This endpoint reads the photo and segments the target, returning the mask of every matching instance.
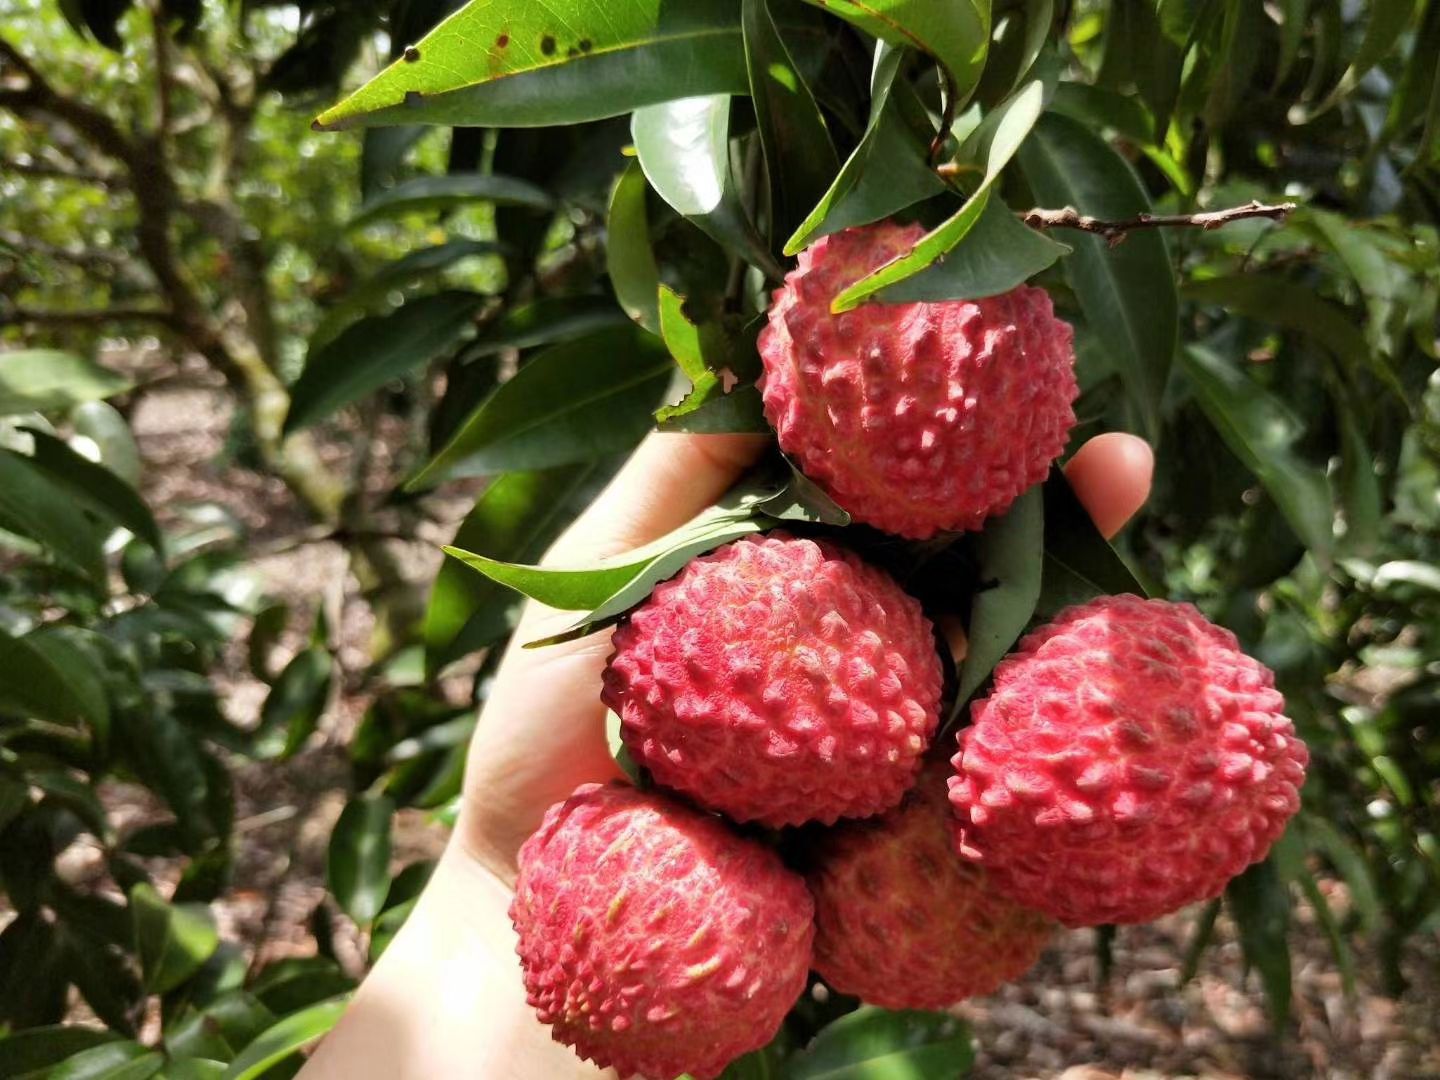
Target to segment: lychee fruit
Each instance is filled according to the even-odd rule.
[[[772,849],[735,833],[722,821],[659,795],[618,784],[583,786],[547,811],[541,827],[521,848],[516,893],[510,909],[528,1000],[555,1039],[601,1067],[661,1080],[687,1073],[700,1080],[716,1077],[730,1061],[769,1042],[806,983],[813,937],[813,903],[800,876],[786,868]]]
[[[778,533],[741,539],[691,562],[676,578],[660,586],[613,634],[614,652],[604,673],[602,699],[621,719],[621,737],[635,761],[649,770],[655,781],[739,822],[757,822],[774,827],[873,815],[894,806],[912,783],[937,724],[943,674],[930,621],[889,575],[836,544]]]
[[[878,818],[835,826],[817,841],[807,879],[816,903],[815,969],[832,988],[885,1008],[939,1010],[969,997],[988,994],[1034,965],[1055,924],[992,890],[984,871],[956,854],[954,843],[955,820],[945,794],[945,765],[929,767],[899,807]]]
[[[1265,856],[1298,808],[1308,754],[1289,720],[1269,669],[1240,651],[1236,639],[1190,605],[1125,595],[1100,598],[1068,609],[1030,636],[996,668],[992,692],[972,706],[973,725],[962,733],[949,793],[960,820],[960,852],[986,868],[997,889],[1072,926],[1143,922],[1220,894],[1230,879]]]
[[[798,265],[776,293],[758,345],[765,369],[761,380],[765,414],[777,431],[781,448],[853,518],[899,536],[925,540],[939,531],[977,530],[988,516],[1002,514],[1021,493],[1045,479],[1051,463],[1062,453],[1075,420],[1072,404],[1076,397],[1072,327],[1055,316],[1047,293],[1027,285],[985,299],[892,304],[871,302],[837,316],[829,308],[838,293],[909,248],[924,234],[921,226],[884,222],[825,237],[800,254]]]

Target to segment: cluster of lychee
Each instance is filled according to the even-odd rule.
[[[1229,879],[1265,855],[1297,808],[1306,759],[1269,672],[1192,606],[1116,595],[1071,608],[1028,636],[996,669],[989,696],[975,702],[952,761],[932,757],[945,679],[934,630],[918,603],[888,574],[832,541],[775,533],[740,540],[696,560],[653,593],[615,632],[601,697],[621,719],[621,739],[655,786],[587,785],[553,808],[522,851],[513,915],[528,998],[555,1037],[595,1063],[659,1080],[687,1072],[703,1080],[772,1038],[814,971],[833,989],[884,1007],[936,1009],[992,990],[1034,964],[1052,927],[1144,922],[1221,891]],[[1072,335],[1039,288],[976,301],[869,306],[835,317],[828,307],[839,290],[914,242],[912,230],[886,224],[830,236],[809,249],[777,295],[761,343],[764,403],[784,449],[856,519],[907,538],[975,528],[1045,476],[1075,423]],[[783,861],[767,830],[806,825],[817,834],[794,869]]]

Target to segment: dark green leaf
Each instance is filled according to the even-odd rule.
[[[53,926],[39,913],[27,912],[17,916],[0,931],[0,1020],[12,1029],[52,1024],[60,1020],[65,1011],[68,979],[64,967],[65,957],[58,947]],[[14,881],[7,881],[11,901],[18,903]],[[14,829],[4,838],[10,843]]]
[[[73,499],[91,511],[126,529],[158,551],[163,552],[163,537],[148,507],[135,489],[109,469],[82,456],[61,440],[40,431],[28,429],[35,446],[30,461],[72,495]]]
[[[958,101],[966,100],[977,84],[985,64],[991,29],[991,0],[957,0],[938,4],[931,0],[806,0],[848,21],[875,37],[894,45],[918,49],[931,55],[949,71]]]
[[[1229,883],[1225,894],[1226,902],[1239,930],[1242,948],[1247,965],[1259,972],[1269,1007],[1272,1023],[1277,1031],[1284,1030],[1288,1022],[1291,997],[1291,962],[1287,936],[1289,926],[1290,898],[1286,887],[1272,861],[1267,861],[1256,864]]]
[[[737,348],[754,349],[749,339],[733,340],[719,322],[694,323],[684,311],[684,298],[667,286],[661,286],[659,311],[661,335],[684,375],[691,380],[692,388],[678,404],[664,406],[655,413],[659,429],[706,433],[768,431],[759,394],[753,385],[733,386],[739,380],[735,370],[744,367],[736,352]]]
[[[893,94],[913,93],[906,83],[896,81],[906,50],[879,43],[871,83],[871,108],[867,128],[861,140],[814,209],[785,244],[785,254],[794,255],[816,239],[849,227],[871,223],[942,192],[946,185],[928,165],[928,147],[905,122],[891,100]]]
[[[275,681],[262,707],[256,742],[256,753],[264,757],[275,756],[287,758],[299,750],[316,728],[328,703],[332,680],[333,660],[328,650],[322,647],[309,647],[296,654]]]
[[[267,1070],[325,1034],[333,1027],[345,1010],[347,998],[341,997],[312,1006],[277,1023],[250,1043],[235,1059],[224,1074],[224,1080],[260,1080]]]
[[[106,401],[90,401],[74,406],[68,414],[76,434],[93,442],[99,454],[99,463],[138,491],[143,470],[139,447],[124,415]]]
[[[317,956],[284,959],[270,964],[257,975],[249,989],[268,1008],[278,1016],[284,1016],[344,993],[354,988],[354,981],[343,973],[333,959]]]
[[[35,540],[60,559],[89,578],[97,588],[104,588],[106,579],[100,534],[61,485],[28,458],[8,450],[0,449],[0,527]]]
[[[731,98],[725,95],[681,99],[636,110],[632,118],[632,136],[642,169],[650,184],[675,211],[693,222],[729,251],[765,272],[774,281],[783,277],[783,271],[770,254],[742,205],[731,167],[730,140]]]
[[[1061,469],[1055,467],[1044,486],[1045,555],[1040,597],[1035,610],[1038,615],[1048,617],[1069,606],[1087,601],[1098,596],[1129,593],[1144,596],[1146,592],[1110,544],[1097,530],[1089,513],[1079,501]]]
[[[1301,423],[1279,399],[1271,395],[1232,364],[1202,346],[1191,346],[1181,352],[1182,364],[1201,407],[1232,452],[1257,476],[1303,543],[1322,563],[1328,563],[1333,553],[1333,513],[1329,480],[1324,470],[1301,459],[1292,448],[1302,431]]]
[[[1375,458],[1360,429],[1354,407],[1343,394],[1335,394],[1334,401],[1339,418],[1341,433],[1341,467],[1339,477],[1339,496],[1345,517],[1344,552],[1351,555],[1371,555],[1379,542],[1383,513],[1383,505]]]
[[[771,14],[770,0],[741,0],[741,17],[749,81],[772,192],[771,234],[787,237],[829,186],[839,164],[823,118],[808,85],[781,38]]]
[[[62,921],[56,937],[66,954],[68,976],[92,1010],[110,1029],[129,1035],[135,1034],[137,1016],[142,1012],[143,993],[131,962],[125,953],[89,932],[90,928],[71,925]]]
[[[1116,248],[1101,237],[1082,233],[1070,240],[1075,251],[1065,261],[1066,278],[1077,295],[1088,322],[1104,344],[1124,382],[1145,435],[1153,441],[1158,437],[1160,405],[1178,335],[1178,306],[1173,273],[1164,240],[1157,231],[1134,234]],[[1073,206],[1085,213],[1108,219],[1128,217],[1151,210],[1148,198],[1130,166],[1098,136],[1070,118],[1051,113],[1040,118],[1018,156],[1034,196],[1046,206]]]
[[[836,313],[851,310],[878,292],[913,276],[931,265],[962,242],[983,214],[994,182],[1025,140],[1040,114],[1043,104],[1044,90],[1041,82],[1036,79],[988,114],[962,147],[959,160],[975,167],[977,179],[973,192],[951,217],[919,239],[909,252],[893,259],[841,292],[832,303],[831,310]]]
[[[606,238],[607,267],[613,289],[622,308],[633,321],[655,334],[660,333],[657,300],[660,277],[650,237],[646,201],[649,185],[638,161],[632,161],[618,179],[611,196],[607,221]]]
[[[570,340],[605,329],[626,324],[626,314],[612,299],[598,296],[542,298],[511,310],[485,330],[465,351],[465,356],[471,359],[510,349],[524,349]]]
[[[159,1080],[223,1080],[227,1067],[225,1063],[220,1061],[196,1058],[189,1058],[170,1061],[159,1075]]]
[[[785,479],[775,494],[763,497],[756,503],[756,508],[767,516],[780,520],[801,521],[843,527],[851,524],[850,514],[842,508],[817,484],[804,475],[788,458],[783,458]]]
[[[956,700],[946,727],[954,723],[969,700],[1004,655],[1011,649],[1033,614],[1040,595],[1045,531],[1043,494],[1037,487],[1022,495],[1001,518],[989,520],[974,544],[979,568],[979,587],[972,604],[967,634],[968,646],[961,669]]]
[[[74,354],[51,350],[0,351],[0,416],[63,410],[84,402],[104,399],[128,391],[132,385],[130,381]]]
[[[553,200],[544,190],[527,181],[499,175],[457,173],[453,174],[418,177],[384,191],[366,203],[349,223],[351,229],[410,213],[436,212],[481,202],[548,210],[554,208]]]
[[[500,245],[489,241],[457,240],[416,250],[388,264],[350,290],[338,304],[328,310],[310,340],[311,352],[332,341],[354,318],[393,294],[421,281],[435,277],[466,259],[495,254],[504,250]]]
[[[455,548],[480,552],[499,560],[524,563],[538,559],[559,534],[584,497],[609,470],[602,464],[594,462],[553,470],[504,474],[490,485],[460,527],[453,540]],[[512,626],[516,599],[511,591],[450,558],[439,569],[430,597],[424,630],[428,670],[438,671],[453,660],[500,640]]]
[[[327,862],[327,879],[330,890],[343,910],[362,925],[368,924],[381,909],[390,883],[391,820],[395,810],[394,802],[387,796],[362,796],[353,797],[343,811],[331,834]]]
[[[1358,87],[1363,77],[1392,51],[1400,37],[1410,25],[1417,8],[1415,0],[1374,0],[1368,5],[1369,17],[1364,35],[1348,67],[1337,84],[1318,106],[1305,112],[1300,122],[1308,122],[1334,106]]]
[[[1180,980],[1182,986],[1192,980],[1197,972],[1200,961],[1211,942],[1222,905],[1221,899],[1217,898],[1207,903],[1196,919],[1181,967]]]
[[[449,444],[407,485],[412,490],[429,487],[447,479],[517,470],[542,469],[605,456],[633,446],[651,426],[652,412],[671,382],[671,362],[658,340],[635,327],[620,327],[549,348],[532,358],[470,417]]]
[[[135,1042],[113,1042],[87,1049],[70,1058],[51,1071],[47,1080],[147,1080],[157,1074],[164,1065],[164,1055]]]
[[[206,906],[195,904],[172,905],[166,902],[151,885],[140,884],[131,889],[129,895],[137,952],[139,956],[145,988],[154,993],[165,993],[177,987],[197,972],[217,949],[219,942],[212,915]]]
[[[1199,303],[1221,306],[1233,313],[1273,324],[1305,335],[1343,361],[1352,373],[1368,367],[1403,400],[1407,400],[1405,391],[1385,362],[1384,357],[1371,350],[1356,320],[1343,309],[1322,299],[1310,287],[1255,272],[1188,282],[1181,291],[1185,298]]]
[[[1022,223],[997,194],[991,193],[979,218],[956,248],[919,273],[881,292],[877,299],[889,303],[920,301],[932,302],[959,299],[976,299],[1004,293],[1023,283],[1069,253],[1071,248]]]
[[[372,926],[369,945],[369,960],[372,965],[378,961],[408,919],[418,901],[415,897],[387,909],[377,917]]]
[[[845,1016],[824,1028],[808,1048],[795,1056],[787,1065],[786,1080],[880,1080],[887,1077],[904,1077],[908,1080],[953,1080],[968,1073],[973,1057],[972,1039],[964,1020],[942,1013],[885,1010],[867,1006]]]
[[[0,1039],[0,1075],[15,1080],[43,1080],[54,1065],[83,1051],[114,1040],[115,1036],[110,1032],[74,1025],[55,1025],[13,1032]]]
[[[199,1009],[190,1009],[166,1026],[165,1046],[170,1056],[180,1058],[196,1057],[229,1061],[240,1050],[275,1022],[276,1016],[250,993],[237,990],[222,995]]]
[[[484,296],[470,292],[449,291],[414,299],[390,313],[358,320],[333,340],[308,354],[304,370],[292,389],[290,408],[285,421],[285,432],[292,432],[324,418],[340,408],[361,399],[387,384],[445,355],[473,331],[474,318],[485,301]]]
[[[647,104],[707,94],[748,92],[737,5],[727,0],[691,0],[684,4],[647,2],[617,5],[610,0],[568,0],[561,13],[545,5],[470,4],[422,40],[406,58],[392,66],[316,122],[327,128],[380,123],[421,123],[520,127],[571,123],[620,115]]]
[[[247,658],[249,671],[259,680],[268,683],[275,679],[275,672],[271,669],[270,655],[289,623],[290,609],[287,603],[280,601],[265,605],[255,616],[247,643]]]
[[[83,720],[101,735],[108,730],[108,702],[104,696],[100,673],[92,668],[85,656],[56,635],[46,633],[14,638],[0,628],[0,670],[9,676],[0,682],[0,709],[64,724]]]

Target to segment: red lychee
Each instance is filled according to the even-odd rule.
[[[1239,650],[1235,637],[1187,604],[1114,595],[1073,607],[1027,638],[996,668],[993,691],[972,706],[973,725],[962,734],[949,796],[960,817],[960,851],[987,869],[997,889],[1072,926],[1143,922],[1220,893],[1231,878],[1264,857],[1298,807],[1308,753],[1294,731],[1269,670]]]
[[[597,1065],[660,1080],[688,1073],[700,1080],[716,1077],[731,1060],[769,1042],[806,983],[813,937],[813,904],[801,878],[786,868],[772,849],[738,835],[718,819],[660,796],[620,784],[583,786],[548,811],[540,828],[521,848],[516,893],[511,909],[528,1000],[554,1037]]]
[[[816,903],[815,969],[832,988],[891,1009],[942,1009],[968,997],[987,994],[1033,967],[1055,924],[991,890],[983,870],[960,858],[954,847],[955,820],[945,793],[944,765],[927,768],[900,807],[872,820],[842,823],[818,839],[812,867],[806,876]]]
[[[937,724],[942,672],[931,625],[916,602],[887,574],[832,543],[777,534],[744,538],[690,563],[678,577],[658,587],[614,634],[614,653],[604,674],[603,701],[621,717],[621,736],[633,757],[661,784],[737,821],[779,826],[869,816],[894,806],[912,783]]]
[[[1052,462],[1062,453],[1075,420],[1072,404],[1077,396],[1071,326],[1055,317],[1046,292],[1027,286],[981,300],[889,304],[872,302],[838,316],[829,307],[840,291],[913,245],[924,229],[886,222],[825,237],[799,255],[799,264],[776,293],[758,345],[765,369],[761,383],[766,416],[776,429],[781,447],[855,519],[897,535],[923,540],[942,530],[977,530],[988,516],[1003,513],[1020,493],[1044,479]]]

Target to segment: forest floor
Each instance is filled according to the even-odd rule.
[[[1282,1036],[1272,1032],[1256,975],[1247,975],[1234,927],[1223,916],[1192,980],[1180,986],[1180,972],[1199,909],[1187,910],[1153,925],[1122,928],[1113,941],[1111,971],[1102,980],[1094,931],[1076,931],[1057,936],[1041,961],[1022,981],[961,1007],[976,1032],[978,1078],[1165,1078],[1315,1077],[1396,1080],[1440,1079],[1440,939],[1414,940],[1405,961],[1410,988],[1396,1001],[1380,993],[1369,941],[1356,937],[1356,993],[1346,995],[1327,938],[1303,905],[1293,932],[1294,994],[1291,1024]],[[253,550],[274,551],[254,564],[266,588],[302,609],[329,602],[342,613],[337,632],[342,671],[361,672],[372,627],[338,544],[326,542],[287,543],[306,529],[283,485],[227,463],[230,420],[226,396],[197,373],[143,399],[132,420],[147,466],[146,495],[171,520],[187,502],[223,504],[251,530]],[[257,962],[313,952],[312,915],[325,902],[324,869],[327,836],[344,803],[348,767],[342,744],[368,703],[346,680],[317,738],[289,763],[242,766],[237,773],[239,852],[235,886],[217,905],[223,933],[255,952]],[[396,832],[395,866],[438,855],[445,841],[444,827],[407,810]],[[266,688],[247,674],[239,648],[221,681],[228,714],[242,724],[254,723]],[[471,502],[462,495],[440,509],[432,538],[404,553],[423,580],[434,575],[439,549]],[[355,928],[336,915],[336,947],[342,963],[359,975],[365,946]],[[139,824],[160,811],[129,788],[115,788],[107,798],[123,819]],[[1347,906],[1342,884],[1321,882],[1338,912]],[[339,443],[329,450],[341,462],[349,451]]]

